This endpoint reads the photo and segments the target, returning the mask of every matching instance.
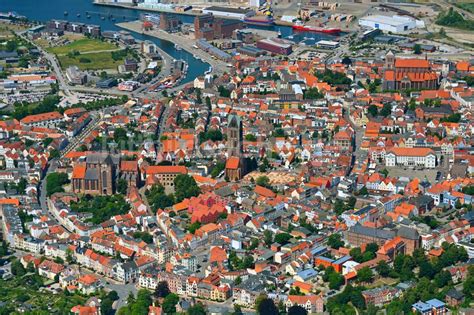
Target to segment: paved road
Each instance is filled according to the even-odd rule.
[[[81,145],[83,140],[90,135],[90,134],[102,121],[102,119],[96,116],[95,115],[92,119],[79,134],[72,138],[70,142],[66,147],[61,153],[61,157],[63,157],[70,152],[74,150],[77,146]]]
[[[126,301],[131,291],[136,297],[136,295],[138,290],[134,283],[128,284],[114,283],[109,280],[111,279],[107,279],[108,284],[105,284],[105,288],[116,291],[119,297],[119,299],[114,305],[115,308],[118,309],[126,305]]]
[[[352,155],[351,168],[351,172],[355,162],[358,161],[365,159],[367,156],[367,152],[364,151],[360,149],[362,141],[364,134],[364,129],[356,125],[352,122],[350,118],[350,114],[353,109],[351,104],[349,104],[345,110],[344,119],[350,123],[355,132],[354,146]]]
[[[56,74],[57,80],[60,87],[67,96],[71,96],[71,92],[69,88],[59,65],[59,63],[55,55],[51,54],[46,51],[40,46],[35,43],[36,42],[31,41],[24,35],[26,31],[22,32],[18,32],[17,35],[21,37],[25,40],[29,42],[37,48],[48,61],[53,68],[53,69]]]
[[[49,161],[47,169],[45,175],[41,181],[39,187],[39,189],[38,200],[41,206],[41,208],[44,212],[48,212],[47,198],[46,183],[46,179],[47,175],[53,172],[57,169],[57,160],[53,159],[53,160]]]

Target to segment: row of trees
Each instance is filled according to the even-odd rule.
[[[453,27],[468,30],[474,30],[474,21],[467,19],[466,19],[458,12],[451,7],[450,7],[448,11],[446,11],[440,12],[436,20],[436,24],[444,26]]]
[[[60,96],[51,94],[46,96],[42,101],[30,103],[26,102],[16,102],[14,105],[13,111],[11,114],[12,117],[19,120],[29,115],[39,114],[58,110],[57,104],[58,105],[60,101]]]

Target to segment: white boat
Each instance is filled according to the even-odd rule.
[[[191,46],[195,49],[196,49],[200,48],[196,45]]]
[[[180,48],[176,43],[174,46],[175,49],[179,51],[180,50],[182,50],[181,46]]]

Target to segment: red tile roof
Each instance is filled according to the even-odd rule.
[[[79,165],[75,165],[73,169],[72,179],[81,179],[85,178],[86,171],[86,167],[85,165],[77,164]]]
[[[395,62],[395,67],[398,68],[429,68],[430,66],[429,61],[424,59],[396,59]]]
[[[174,173],[187,174],[187,168],[184,166],[163,166],[157,165],[159,166],[148,166],[145,170],[146,175],[159,174]]]
[[[24,124],[28,124],[45,121],[58,119],[62,119],[64,117],[58,112],[49,112],[47,113],[40,114],[25,116],[20,122]]]
[[[226,169],[237,169],[239,168],[240,160],[238,157],[235,157],[233,156],[229,158],[226,163]]]
[[[426,156],[430,154],[434,154],[433,150],[429,148],[410,148],[394,147],[388,152],[391,152],[398,156]]]

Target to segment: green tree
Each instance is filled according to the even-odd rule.
[[[194,232],[201,227],[201,223],[197,221],[189,225],[188,226],[187,228],[190,233],[192,234],[196,233]]]
[[[218,89],[219,95],[222,97],[226,97],[226,98],[230,97],[231,93],[231,91],[227,89],[223,86],[219,86]]]
[[[134,232],[133,236],[134,238],[143,240],[145,243],[149,244],[153,243],[153,236],[147,232],[142,232],[136,231],[138,232]]]
[[[328,237],[327,244],[329,246],[332,248],[337,249],[344,246],[344,243],[341,238],[341,235],[337,233],[333,233]]]
[[[369,114],[373,117],[377,117],[378,113],[378,107],[375,105],[370,105],[367,110]]]
[[[152,209],[155,213],[158,209],[164,209],[171,206],[175,203],[175,200],[174,195],[170,194],[171,195],[166,195],[165,193],[165,189],[161,184],[157,184],[152,186],[150,190],[145,193],[145,194]]]
[[[334,204],[334,211],[335,211],[337,215],[341,215],[345,210],[343,201],[337,198]]]
[[[162,305],[163,311],[167,314],[171,314],[176,313],[176,306],[179,301],[179,296],[173,293],[169,293],[165,298]]]
[[[26,271],[21,262],[17,259],[11,263],[11,273],[16,276],[21,276],[25,275]]]
[[[233,313],[230,314],[235,315],[240,315],[244,314],[242,312],[241,306],[237,304],[234,304],[234,309]]]
[[[358,270],[357,275],[358,282],[363,283],[373,282],[372,281],[374,276],[372,270],[368,267],[367,266]]]
[[[198,196],[201,192],[200,188],[198,187],[196,182],[192,176],[185,174],[179,174],[174,180],[176,202],[180,202],[186,198],[189,198],[194,196]]]
[[[188,309],[187,312],[188,315],[206,315],[206,311],[202,303],[199,302],[195,304]]]
[[[225,168],[225,163],[221,162],[217,162],[215,166],[212,169],[211,173],[210,173],[212,178],[216,178]]]
[[[257,139],[255,135],[253,134],[249,134],[251,133],[245,135],[245,140],[248,141],[253,142],[257,141]]]
[[[440,12],[436,20],[436,24],[444,26],[453,27],[472,31],[473,29],[474,31],[474,21],[467,19],[464,18],[460,13],[453,9],[453,7],[450,7],[448,11],[444,11]]]
[[[157,286],[154,292],[154,296],[158,298],[164,298],[170,294],[171,292],[169,289],[167,281],[160,281],[157,285]]]
[[[256,184],[263,187],[269,188],[271,187],[270,182],[270,180],[268,176],[262,175],[263,176],[259,176],[256,180]]]
[[[276,242],[282,245],[283,245],[287,244],[292,237],[290,234],[286,233],[279,233],[275,235],[274,242]]]
[[[68,175],[65,173],[51,173],[47,175],[46,180],[46,188],[47,196],[51,196],[53,194],[57,192],[64,192],[64,190],[62,186],[68,183],[69,183]]]
[[[344,277],[340,274],[336,272],[332,272],[328,277],[329,283],[329,288],[333,290],[338,290],[344,283]]]
[[[114,131],[114,141],[117,143],[124,142],[128,141],[127,131],[125,129],[121,128],[116,128]]]
[[[316,75],[321,81],[326,82],[331,85],[350,85],[353,81],[344,74],[344,73],[333,71],[332,71],[328,69],[323,72],[317,72]]]
[[[257,310],[258,314],[263,315],[274,315],[278,314],[278,309],[275,305],[272,299],[268,298],[265,298],[261,300],[257,308]]]
[[[6,256],[8,253],[8,245],[4,239],[1,243],[0,250],[0,257]]]
[[[308,313],[305,308],[302,307],[298,305],[294,305],[288,309],[288,315],[304,315],[308,314]]]
[[[234,283],[236,285],[238,285],[242,283],[242,279],[239,275],[235,280]]]
[[[282,128],[278,128],[273,131],[273,136],[278,138],[282,138],[286,136],[284,130]]]
[[[200,89],[195,89],[196,95],[196,103],[198,104],[202,104],[202,100],[201,95],[202,94]]]
[[[121,194],[126,194],[128,186],[128,184],[126,180],[122,178],[119,178],[117,182],[117,192]]]
[[[52,149],[49,153],[49,155],[48,159],[51,160],[56,159],[60,157],[60,151],[56,149]]]
[[[434,281],[438,288],[442,288],[449,284],[452,280],[452,278],[450,272],[446,270],[442,270],[434,277]]]
[[[66,260],[68,264],[71,264],[74,260],[73,255],[73,251],[71,249],[67,248],[66,251]]]
[[[107,196],[94,196],[86,195],[81,198],[78,202],[71,202],[71,209],[76,212],[84,213],[92,213],[92,218],[87,220],[95,224],[99,224],[108,220],[113,216],[117,215],[121,215],[129,212],[130,208],[130,204],[125,201],[124,196],[119,194]]]
[[[422,49],[420,44],[416,44],[413,46],[413,50],[414,54],[418,54],[418,55],[422,53]]]
[[[388,276],[390,272],[390,268],[386,261],[384,260],[382,260],[377,263],[376,270],[379,274],[379,275],[383,277],[387,277]]]
[[[14,40],[11,40],[7,41],[7,42],[5,46],[6,51],[11,52],[15,51],[17,48],[17,42]]]
[[[271,231],[270,230],[266,230],[263,232],[264,240],[265,244],[268,246],[270,246],[273,242],[273,235]]]
[[[304,91],[304,99],[314,100],[315,99],[321,99],[325,96],[323,94],[319,92],[319,91],[316,87],[312,87]]]
[[[362,261],[362,252],[360,248],[359,247],[355,247],[350,250],[349,254],[354,260],[355,261],[361,263]]]
[[[472,265],[471,264],[468,268],[468,275],[466,280],[464,281],[463,286],[463,292],[467,297],[471,298],[473,297],[474,289],[474,266]]]
[[[382,117],[387,117],[391,114],[392,108],[392,107],[390,103],[385,103],[383,107],[381,111],[380,110],[380,115],[384,116]]]
[[[350,57],[346,56],[344,56],[341,62],[342,64],[347,65],[351,65],[352,63],[352,59],[351,61]]]

